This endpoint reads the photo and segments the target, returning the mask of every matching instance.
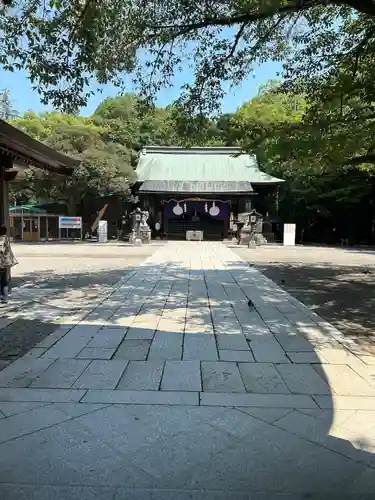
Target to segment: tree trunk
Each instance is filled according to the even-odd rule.
[[[74,197],[70,196],[67,201],[67,205],[68,215],[71,216],[75,216],[76,214],[76,201]]]

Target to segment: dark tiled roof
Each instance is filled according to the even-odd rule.
[[[28,135],[15,127],[0,119],[0,150],[7,154],[11,155],[16,163],[31,165],[64,175],[71,175],[75,167],[79,165],[80,161],[60,153],[55,150],[32,138]]]

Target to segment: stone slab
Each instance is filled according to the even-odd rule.
[[[41,374],[50,367],[55,360],[54,359],[26,358],[25,357],[15,361],[0,372],[0,387],[28,387]]]
[[[45,405],[49,403],[33,402],[0,402],[0,411],[7,417],[21,413],[29,412],[29,411],[38,407]]]
[[[71,418],[62,411],[52,405],[47,405],[30,410],[26,413],[21,413],[7,418],[2,421],[0,425],[0,443],[13,439],[18,438],[22,436],[57,424],[65,421]]]
[[[272,424],[286,415],[293,411],[293,409],[281,408],[268,408],[246,407],[239,407],[237,409],[251,416]],[[315,410],[303,410],[306,411],[315,411]],[[317,412],[321,410],[316,410]]]
[[[169,332],[171,333],[164,332],[160,332],[156,331],[154,338],[151,345],[148,360],[181,360],[182,356],[182,350],[183,334],[179,333]]]
[[[195,391],[200,392],[202,388],[201,384],[200,361],[166,361],[163,375],[161,383],[161,390],[166,391]]]
[[[328,363],[338,365],[342,364],[345,365],[349,365],[352,363],[358,363],[359,361],[358,357],[353,354],[346,349],[338,347],[319,347],[317,350],[317,355]]]
[[[360,355],[359,357],[361,361],[367,365],[375,365],[375,356],[371,355]]]
[[[219,350],[219,355],[220,361],[246,362],[255,362],[252,352],[250,350],[244,351],[246,350],[239,351],[241,350]]]
[[[239,363],[238,365],[246,390],[253,393],[280,394],[291,394],[283,379],[272,363]]]
[[[74,358],[78,353],[84,349],[92,337],[79,336],[71,333],[74,330],[71,330],[60,340],[47,350],[43,357],[52,358]]]
[[[321,395],[323,396],[314,396],[314,399],[317,403],[321,409],[326,410],[368,410],[375,411],[375,397],[353,396],[339,396],[337,395],[327,396]]]
[[[150,347],[151,341],[147,340],[127,339],[125,338],[117,350],[112,359],[119,360],[129,360],[142,361],[146,360]]]
[[[237,393],[216,393],[202,392],[200,398],[200,404],[203,406],[234,406],[253,407],[276,408],[288,408],[293,409],[304,408],[308,409],[319,408],[311,396],[304,395],[291,395],[269,394],[251,394],[247,393],[243,394]]]
[[[104,327],[98,331],[92,339],[87,345],[87,348],[103,348],[116,349],[120,344],[124,338],[127,331],[127,328],[108,328]]]
[[[290,352],[289,351],[288,356],[292,362],[292,363],[299,364],[318,364],[325,363],[326,361],[322,356],[318,355],[318,353],[314,351],[312,352]]]
[[[289,365],[278,365],[277,369],[288,387],[293,394],[308,394],[315,395],[330,394],[331,392],[329,386],[322,376],[321,377],[313,367],[307,364],[291,364]]]
[[[127,361],[117,360],[110,361],[98,360],[93,360],[88,366],[82,374],[74,384],[72,388],[79,389],[115,389],[127,365]]]
[[[201,364],[203,388],[203,391],[208,392],[221,392],[225,393],[236,392],[245,392],[245,388],[237,365],[236,363],[226,362],[202,362]]]
[[[215,329],[218,348],[220,350],[249,350],[249,345],[246,338],[242,333],[218,334]]]
[[[93,347],[86,347],[75,357],[78,359],[95,360],[110,360],[117,350],[115,348]]]
[[[83,403],[99,403],[124,404],[157,405],[172,405],[195,406],[199,405],[199,392],[193,392],[151,391],[129,391],[117,390],[113,391],[99,390],[89,390],[82,400]],[[1,391],[0,393],[0,401],[1,399]]]
[[[158,331],[163,332],[176,332],[183,333],[185,328],[185,318],[177,319],[177,317],[174,321],[173,319],[167,318],[162,317],[157,326]]]
[[[120,488],[116,492],[115,500],[197,500],[228,500],[228,492],[226,491],[199,490],[183,489],[153,490]],[[230,500],[265,500],[264,498],[250,498],[247,492],[230,491]],[[277,498],[276,500],[286,500]]]
[[[245,335],[245,336],[260,335],[270,335],[271,333],[267,325],[255,310],[250,310],[248,307],[247,310],[236,311],[236,314],[241,324],[242,329]]]
[[[287,334],[283,333],[277,335],[277,340],[281,345],[282,347],[287,353],[292,352],[313,352],[314,348],[302,335],[298,334]]]
[[[53,333],[47,336],[47,337],[37,344],[37,347],[44,347],[48,348],[52,347],[55,343],[64,337],[69,331],[72,327],[73,326],[70,326],[66,327],[62,326],[58,328],[53,332]]]
[[[164,361],[160,360],[150,360],[146,361],[130,361],[117,386],[117,390],[146,390],[150,391],[155,390],[156,392],[159,388],[164,366]]]
[[[38,388],[54,388],[69,389],[84,371],[90,362],[89,360],[67,359],[58,359],[30,385],[31,387]]]
[[[273,335],[268,335],[264,336],[247,336],[250,341],[250,347],[254,355],[255,360],[259,362],[284,363],[290,363],[290,361],[287,357],[285,353]]]
[[[375,396],[375,387],[372,386],[352,369],[351,367],[344,365],[321,365],[321,368],[328,380],[331,391],[342,396]]]
[[[49,349],[47,348],[39,347],[35,347],[31,349],[23,356],[24,360],[26,358],[39,358]]]
[[[85,390],[65,389],[41,389],[19,388],[4,388],[0,390],[0,402],[52,402],[50,403],[59,402],[79,402],[86,392]]]
[[[218,361],[218,354],[214,335],[207,333],[185,333],[184,339],[183,350],[183,360],[191,360],[214,361]]]
[[[140,328],[132,326],[128,330],[126,334],[126,339],[131,340],[131,339],[142,340],[152,340],[155,334],[155,329],[151,328]]]
[[[116,492],[116,487],[68,486],[42,485],[9,484],[1,483],[0,486],[0,498],[3,500],[86,500],[113,500]]]
[[[76,402],[58,402],[53,404],[60,409],[70,417],[74,418],[94,412],[100,409],[106,408],[109,405],[101,404],[78,403]]]

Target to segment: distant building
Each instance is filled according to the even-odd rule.
[[[167,238],[185,239],[187,231],[203,231],[204,239],[226,239],[230,233],[232,221],[236,219],[240,213],[249,212],[254,208],[265,216],[276,211],[276,193],[283,180],[269,175],[260,170],[255,156],[243,153],[240,148],[226,147],[206,147],[188,148],[162,147],[146,147],[141,153],[136,171],[138,178],[135,191],[139,198],[141,207],[148,210],[150,214],[149,222],[154,232],[157,227],[159,234]]]

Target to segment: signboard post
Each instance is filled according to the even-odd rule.
[[[101,243],[106,243],[108,240],[107,236],[108,226],[107,221],[103,220],[101,220],[100,222],[99,220],[98,231],[98,242]]]
[[[284,232],[283,245],[286,246],[295,246],[295,238],[296,224],[292,224],[288,223],[290,224],[284,224]]]
[[[62,229],[66,229],[68,233],[69,229],[81,230],[80,231],[80,238],[82,241],[82,218],[80,217],[74,217],[62,216],[64,217],[59,217],[59,237],[61,240],[61,231]]]

